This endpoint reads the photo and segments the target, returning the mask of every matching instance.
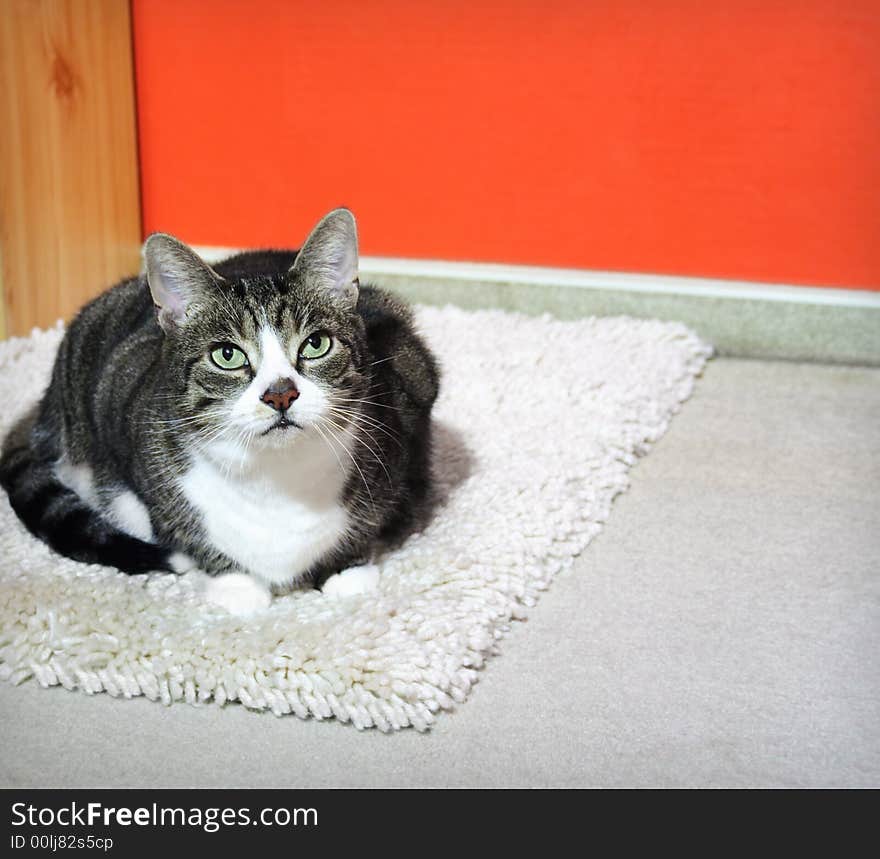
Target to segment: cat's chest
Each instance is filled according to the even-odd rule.
[[[197,456],[180,482],[184,495],[199,514],[206,537],[213,546],[253,574],[271,583],[286,584],[295,580],[340,543],[348,529],[348,513],[340,499],[345,478],[336,459],[331,462],[292,456],[272,458],[255,468],[233,476],[209,458]]]

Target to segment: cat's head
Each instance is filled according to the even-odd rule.
[[[168,234],[152,234],[143,245],[144,272],[165,338],[162,371],[168,375],[164,395],[172,401],[177,430],[232,447],[275,447],[292,443],[304,434],[315,433],[338,438],[350,429],[357,400],[364,397],[366,384],[364,325],[356,310],[358,295],[358,256],[356,224],[352,213],[339,208],[327,214],[313,230],[288,271],[221,277],[190,248]]]

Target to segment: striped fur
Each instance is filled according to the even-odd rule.
[[[339,500],[349,515],[344,535],[300,575],[320,583],[327,577],[399,541],[424,522],[430,499],[430,411],[437,394],[438,373],[434,359],[414,329],[409,309],[385,291],[353,282],[334,287],[330,280],[339,253],[341,216],[333,212],[308,239],[299,265],[295,251],[265,251],[240,254],[210,268],[169,236],[147,240],[160,250],[148,257],[144,274],[116,285],[83,308],[70,325],[60,346],[49,385],[37,408],[16,426],[5,442],[0,465],[0,480],[15,511],[30,531],[60,553],[81,561],[111,565],[129,574],[172,569],[172,554],[183,553],[209,574],[242,571],[241,563],[220,550],[207,533],[201,512],[188,499],[182,485],[199,454],[226,431],[227,416],[258,373],[260,333],[270,329],[288,347],[297,380],[327,404],[335,434],[350,436],[351,462],[338,462],[345,474]],[[291,433],[238,431],[236,442],[244,453],[260,447],[264,456],[296,469],[297,433],[321,433],[321,417]],[[219,371],[209,355],[219,343],[239,343],[252,359],[246,368],[230,372]],[[333,348],[325,359],[309,361],[295,352],[296,344],[319,330],[332,336]],[[295,402],[279,421],[297,414]]]

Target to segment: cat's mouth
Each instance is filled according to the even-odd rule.
[[[281,416],[277,421],[260,434],[264,436],[275,431],[287,431],[293,428],[302,429],[301,425],[290,419],[285,416]]]

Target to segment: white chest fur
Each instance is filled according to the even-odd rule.
[[[244,569],[268,583],[285,584],[293,582],[313,564],[340,542],[348,527],[348,513],[339,501],[346,477],[337,456],[322,439],[303,434],[288,445],[249,453],[245,461],[230,468],[222,451],[198,455],[180,483],[184,494],[201,515],[208,538],[216,548],[236,561]]]

